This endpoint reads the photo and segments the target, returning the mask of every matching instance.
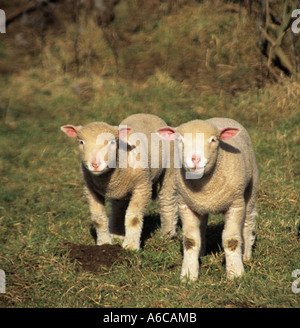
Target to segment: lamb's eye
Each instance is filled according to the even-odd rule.
[[[79,140],[79,143],[82,145],[84,145],[85,142],[83,140]]]
[[[209,143],[215,143],[216,142],[216,138],[217,137],[213,136],[209,139]]]
[[[117,142],[115,141],[117,140],[113,139],[109,141],[109,145],[113,145]]]

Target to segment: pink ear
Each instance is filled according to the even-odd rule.
[[[65,133],[70,136],[75,138],[76,137],[79,130],[78,127],[76,127],[72,125],[64,125],[63,127],[62,125],[60,129]]]
[[[122,127],[120,128],[119,129],[119,138],[124,138],[133,131],[132,128],[128,127]]]
[[[240,131],[241,130],[237,128],[233,128],[228,127],[224,128],[218,131],[220,131],[220,138],[221,140],[225,140],[230,139],[237,135]]]
[[[158,134],[163,138],[169,140],[175,140],[176,138],[175,134],[176,130],[176,129],[169,127],[166,127],[158,129],[156,131],[157,135]]]

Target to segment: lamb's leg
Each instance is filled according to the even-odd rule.
[[[243,258],[244,262],[250,261],[252,253],[252,246],[255,240],[254,228],[255,228],[257,212],[256,209],[256,199],[258,184],[258,178],[259,180],[258,173],[255,166],[253,176],[249,185],[245,193],[246,207],[245,219],[243,227]]]
[[[257,214],[256,207],[256,198],[258,189],[259,181],[259,177],[257,169],[255,162],[253,164],[253,175],[247,188],[244,195],[245,197],[246,206],[245,215],[245,219],[243,227],[243,258],[244,262],[250,261],[252,253],[252,247],[255,240],[254,228],[255,228]]]
[[[182,267],[181,274],[181,280],[185,281],[187,279],[194,281],[197,280],[199,272],[199,255],[204,255],[205,251],[205,235],[207,223],[208,215],[201,216],[192,211],[187,205],[180,201],[179,208],[180,216],[182,221],[183,237],[183,246],[184,254]]]
[[[242,261],[242,235],[241,237],[242,230],[242,226],[244,218],[245,210],[244,206],[231,206],[225,215],[225,226],[222,235],[222,241],[225,253],[226,263],[226,267],[227,277],[230,279],[241,275],[244,273],[244,269]]]
[[[122,241],[123,241],[125,233],[125,225],[124,227],[126,209],[127,209],[129,201],[127,200],[119,200],[113,199],[115,200],[111,200],[112,212],[112,216],[110,222],[110,234],[111,232],[113,238],[116,238]]]
[[[252,247],[255,240],[254,228],[255,228],[257,212],[255,207],[250,212],[246,211],[245,222],[244,221],[243,232],[243,242],[244,240],[243,249],[243,258],[244,262],[250,261],[252,254]]]
[[[128,207],[126,211],[125,220],[125,239],[124,237],[123,247],[133,250],[139,250],[140,246],[140,240],[143,223],[143,219],[146,209],[151,198],[151,185],[149,185],[135,189],[130,199]]]
[[[107,243],[107,244],[111,244],[112,242],[111,237],[109,231],[109,220],[106,214],[105,207],[104,205],[105,201],[104,197],[97,195],[92,192],[86,187],[85,188],[85,194],[87,198],[89,205],[90,210],[92,219],[95,225],[97,237],[97,245],[101,245]]]
[[[176,227],[178,219],[178,211],[176,190],[175,183],[174,174],[174,170],[170,169],[166,169],[161,186],[161,189],[159,195],[160,210],[161,226],[161,235],[166,236],[171,238],[176,235]]]

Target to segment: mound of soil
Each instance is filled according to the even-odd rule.
[[[114,263],[118,262],[122,262],[125,260],[125,256],[130,253],[124,249],[119,245],[110,245],[106,244],[99,246],[95,245],[95,246],[75,244],[68,242],[64,243],[64,248],[66,248],[69,253],[68,255],[70,259],[78,261],[77,262],[83,270],[95,273],[100,272],[102,267],[110,268]]]

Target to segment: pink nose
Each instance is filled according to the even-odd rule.
[[[92,166],[96,169],[98,168],[98,164],[96,162],[92,162]]]
[[[194,164],[198,164],[201,160],[200,156],[194,154],[192,157],[192,161]]]

